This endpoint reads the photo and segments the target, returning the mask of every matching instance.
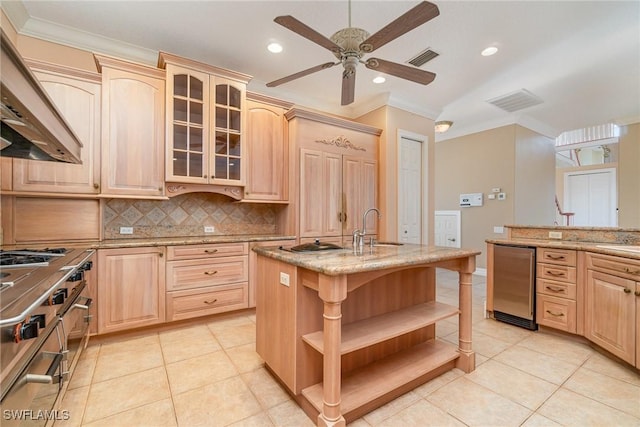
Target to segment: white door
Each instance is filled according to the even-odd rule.
[[[593,170],[566,173],[564,179],[564,211],[575,213],[570,224],[576,226],[617,226],[617,215],[616,210],[617,204],[616,173],[615,169],[599,169]]]
[[[401,135],[399,140],[398,159],[398,238],[399,242],[420,244],[422,232],[422,185],[421,181],[422,173],[422,142]]]
[[[435,211],[434,233],[435,243],[436,246],[442,246],[460,248],[461,246],[460,224],[461,218],[461,211]]]

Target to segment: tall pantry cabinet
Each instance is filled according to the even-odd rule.
[[[362,215],[368,208],[377,207],[378,143],[381,130],[370,126],[339,118],[299,109],[292,109],[286,115],[289,122],[290,158],[295,166],[292,171],[291,182],[291,189],[297,196],[297,202],[294,231],[302,242],[318,240],[340,244],[350,244],[353,231],[362,229]],[[368,236],[377,233],[377,220],[374,215],[370,215],[365,228]]]

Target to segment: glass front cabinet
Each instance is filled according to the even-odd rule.
[[[247,76],[197,63],[202,69],[182,66],[174,63],[174,59],[193,62],[161,53],[160,66],[166,68],[167,88],[167,147],[166,182],[201,184],[217,184],[243,186],[245,182],[245,166],[244,162],[246,149],[244,139],[245,120],[243,112],[245,107]],[[225,73],[232,74],[230,76],[220,75]]]

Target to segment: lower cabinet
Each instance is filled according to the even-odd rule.
[[[633,260],[599,254],[587,253],[586,307],[586,338],[623,360],[637,367],[640,367],[640,261]]]
[[[249,268],[248,243],[239,243],[193,245],[183,246],[171,246],[167,247],[166,288],[166,321],[180,320],[240,309],[248,307],[249,294],[248,275]]]
[[[165,321],[165,247],[138,247],[136,248],[102,249],[98,251],[98,333],[102,334],[162,323]]]

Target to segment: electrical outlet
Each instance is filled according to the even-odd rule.
[[[215,231],[215,227],[213,226],[204,226],[204,232],[207,233],[214,233]]]
[[[133,234],[133,227],[120,227],[120,234]]]
[[[562,239],[562,232],[558,231],[549,231],[548,236],[551,239]]]
[[[290,278],[289,274],[282,272],[280,272],[280,284],[281,284],[288,287],[290,286]]]
[[[498,200],[505,200],[506,198],[506,193],[502,192],[500,193],[498,193]]]
[[[497,234],[501,234],[504,233],[504,227],[502,226],[494,226],[493,228],[493,232]]]

